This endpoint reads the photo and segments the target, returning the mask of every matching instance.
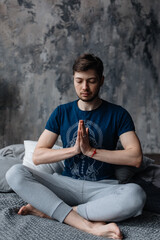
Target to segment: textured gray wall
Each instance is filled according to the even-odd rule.
[[[16,143],[22,143],[24,139],[28,139],[37,140],[40,134],[43,130],[48,117],[54,108],[59,104],[74,100],[76,96],[73,90],[72,71],[71,71],[73,60],[78,55],[84,52],[92,52],[98,55],[104,61],[105,71],[105,83],[101,95],[105,99],[123,106],[130,112],[135,122],[137,133],[141,141],[144,152],[160,153],[160,36],[160,0],[59,0],[1,0],[0,3],[0,147]]]

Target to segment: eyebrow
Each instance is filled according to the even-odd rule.
[[[94,79],[98,79],[95,77],[91,77],[87,78],[87,80]],[[80,77],[79,77],[75,77],[75,79],[84,79]]]

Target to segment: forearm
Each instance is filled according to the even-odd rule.
[[[104,162],[112,164],[121,165],[126,165],[130,166],[139,167],[142,161],[142,151],[140,142],[137,136],[134,131],[130,131],[120,135],[120,140],[124,150],[115,150],[111,151],[111,150],[100,149],[96,149],[96,154],[93,155],[94,149],[94,148],[89,147],[87,148],[89,149],[85,148],[85,155],[89,156],[90,158],[91,156],[95,159]]]
[[[141,163],[142,159],[142,153],[141,149],[133,149],[117,150],[113,150],[113,151],[101,149],[96,149],[96,154],[94,154],[93,158],[100,161],[112,164],[121,165],[126,165],[130,166],[139,167]],[[91,148],[89,152],[86,155],[90,157],[91,157],[94,151],[94,148]]]
[[[40,147],[36,149],[35,150],[33,156],[33,161],[35,165],[43,164],[52,163],[64,160],[65,159],[72,157],[77,154],[75,147],[65,148],[60,149],[56,149],[44,148]]]

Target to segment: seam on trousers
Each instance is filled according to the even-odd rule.
[[[88,220],[90,220],[88,214],[88,201],[85,206],[86,215]]]
[[[83,179],[82,188],[82,193],[81,191],[82,195],[82,202],[84,202],[84,187],[85,181]]]
[[[86,219],[89,220],[88,216],[87,207],[88,203],[84,203],[84,191],[86,181],[84,180],[83,179],[82,190],[82,201],[84,204],[83,207],[85,211]]]

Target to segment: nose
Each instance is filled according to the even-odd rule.
[[[88,85],[87,81],[84,81],[82,86],[83,90],[87,90],[88,89]]]

